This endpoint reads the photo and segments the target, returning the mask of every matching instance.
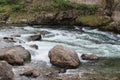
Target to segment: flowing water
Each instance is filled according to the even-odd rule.
[[[44,26],[37,26],[29,27],[31,26],[21,27],[14,27],[10,26],[12,27],[7,27],[1,28],[0,32],[0,36],[2,37],[4,36],[21,35],[21,37],[15,37],[16,41],[15,45],[21,45],[23,46],[31,52],[32,56],[32,61],[43,61],[47,63],[47,66],[51,66],[51,64],[49,62],[48,53],[50,49],[56,45],[62,45],[66,47],[68,47],[76,51],[80,57],[81,54],[85,53],[89,54],[92,53],[98,55],[100,58],[101,59],[97,62],[89,62],[82,60],[81,61],[83,62],[81,66],[77,69],[71,70],[66,71],[70,73],[89,71],[93,71],[102,72],[107,73],[105,72],[112,73],[120,73],[120,34],[116,34],[111,32],[103,32],[96,29],[82,28],[76,27],[75,25],[74,29],[58,29],[44,28]],[[28,41],[26,38],[33,34],[37,34],[35,33],[41,33],[42,35],[42,41]],[[38,45],[39,49],[37,50],[33,48],[30,47],[30,45],[35,45],[33,44]]]

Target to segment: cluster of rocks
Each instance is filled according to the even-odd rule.
[[[0,80],[13,80],[13,78],[14,74],[12,70],[12,66],[10,65],[18,65],[16,66],[21,65],[22,65],[26,62],[30,61],[31,59],[31,54],[28,52],[30,51],[28,51],[24,48],[21,46],[15,46],[13,47],[0,49],[0,53],[1,51],[0,56],[0,73],[1,71],[0,76],[1,77]]]
[[[58,45],[54,47],[49,51],[49,56],[51,64],[53,64],[53,65],[58,67],[67,69],[72,68],[76,68],[80,65],[81,61],[80,61],[79,57],[75,51],[68,48],[66,48],[60,45]],[[94,54],[82,54],[81,57],[83,60],[93,60],[91,61],[95,60],[98,60],[98,57]]]
[[[4,45],[4,47],[2,48],[0,48],[0,80],[13,80],[14,76],[13,67],[11,66],[20,66],[25,64],[26,63],[31,61],[31,56],[30,52],[23,47],[19,45],[18,46],[14,46],[13,42],[14,43],[17,42],[16,37],[22,37],[19,35],[13,35],[11,36],[6,36],[1,39],[1,41],[5,42],[7,44],[11,43],[12,45],[8,47],[9,46]],[[24,74],[20,74],[22,77],[22,75],[29,76],[29,75],[35,77],[39,76],[39,74],[37,74],[36,70],[32,69],[26,69],[29,71],[22,73]],[[30,36],[26,39],[29,41],[34,41],[41,40],[41,34],[34,34]],[[30,47],[37,49],[38,49],[38,46],[36,45],[31,45]]]
[[[38,41],[42,39],[42,37],[40,33],[36,33],[38,34],[33,34],[26,38],[28,41]],[[7,36],[3,37],[3,40],[6,42],[16,42],[15,36],[16,37],[21,37],[21,35],[12,35],[11,37]]]
[[[31,60],[31,56],[30,52],[23,47],[21,46],[12,46],[14,47],[1,48],[0,51],[0,80],[13,80],[14,74],[13,69],[12,71],[12,66],[16,66],[23,65],[27,62],[30,62]],[[60,45],[57,45],[50,50],[48,55],[50,59],[50,63],[55,66],[59,68],[60,68],[58,72],[57,73],[65,72],[67,70],[65,69],[70,69],[79,67],[79,66],[81,63],[80,58],[76,52],[75,51]],[[40,76],[40,74],[39,70],[30,67],[26,69],[20,74],[19,75],[21,76],[32,77],[34,78]],[[98,60],[98,57],[96,55],[92,54],[88,55],[90,54],[84,54],[80,57],[84,60]],[[32,35],[26,39],[29,41],[34,41],[41,40],[41,35],[39,34],[34,34],[36,35]],[[7,42],[16,42],[14,38],[14,37],[4,37],[3,39]],[[38,49],[38,46],[36,45],[30,45],[31,48]],[[52,73],[50,72],[47,76],[54,74],[54,72]],[[21,36],[17,36],[15,37],[20,37]]]

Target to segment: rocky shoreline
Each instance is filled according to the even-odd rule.
[[[56,2],[57,3],[50,2],[53,0],[48,0],[44,1],[40,0],[33,0],[27,1],[29,0],[23,0],[24,2],[24,7],[21,9],[17,11],[12,11],[11,13],[11,7],[9,12],[8,10],[7,12],[6,8],[5,8],[5,12],[0,12],[0,24],[5,24],[9,25],[14,24],[18,24],[35,25],[69,25],[84,26],[88,26],[92,28],[97,28],[101,30],[108,31],[113,31],[117,33],[120,33],[120,25],[119,12],[120,14],[119,7],[119,0],[110,0],[112,1],[106,0],[98,0],[96,3],[94,0],[89,1],[89,0],[85,2],[82,0],[78,0],[75,2],[72,0],[67,0],[71,2],[64,2],[65,6],[68,5],[65,3],[69,3],[70,4],[68,8],[64,7],[63,3],[60,4]],[[4,6],[6,7],[7,5]],[[59,6],[54,6],[57,5]],[[23,3],[22,1],[21,3]],[[44,3],[44,7],[43,5]],[[4,11],[4,9],[2,10]],[[61,5],[63,6],[60,6]]]

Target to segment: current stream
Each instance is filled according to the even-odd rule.
[[[86,53],[88,54],[93,53],[101,57],[100,61],[96,64],[97,63],[92,64],[90,63],[84,64],[84,63],[88,62],[82,60],[83,64],[81,67],[77,69],[73,70],[68,70],[68,72],[72,72],[87,71],[93,71],[113,73],[120,73],[120,34],[116,34],[111,32],[103,32],[96,29],[84,28],[75,27],[74,29],[68,29],[70,30],[64,29],[60,29],[44,28],[44,26],[37,26],[29,27],[31,26],[22,27],[18,27],[11,26],[11,27],[0,28],[0,36],[2,36],[21,35],[21,37],[16,37],[17,42],[13,44],[17,45],[21,45],[30,51],[32,56],[32,61],[40,61],[47,62],[45,63],[49,66],[51,66],[50,61],[49,63],[48,53],[50,49],[56,45],[62,45],[66,47],[68,47],[76,51],[80,57],[81,54]],[[42,35],[42,41],[27,41],[26,38],[33,34],[37,34],[35,33],[41,33]],[[38,46],[38,50],[35,49],[30,47],[30,45],[36,45]],[[103,63],[105,64],[102,64]]]

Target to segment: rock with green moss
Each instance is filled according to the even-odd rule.
[[[108,17],[96,15],[82,15],[84,16],[79,16],[78,19],[79,23],[83,24],[83,25],[96,27],[99,26],[103,26],[108,25],[111,21],[112,20]]]

